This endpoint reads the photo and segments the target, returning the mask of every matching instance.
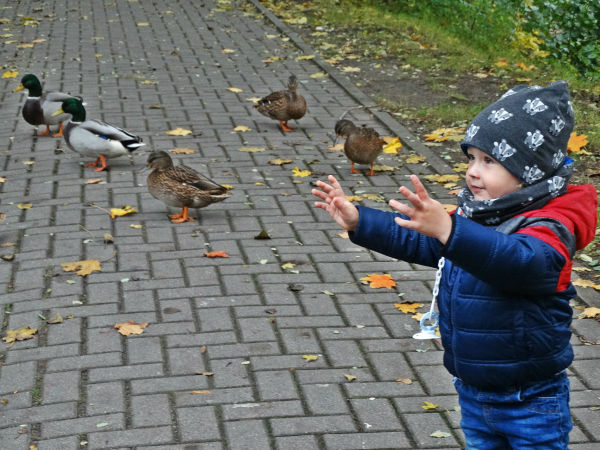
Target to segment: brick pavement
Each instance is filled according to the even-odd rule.
[[[370,103],[364,94],[320,59],[296,60],[301,55],[315,53],[281,22],[248,2],[114,0],[19,2],[4,0],[0,5],[3,71],[18,70],[18,78],[0,78],[0,176],[7,179],[0,186],[0,242],[16,244],[0,248],[1,255],[15,254],[13,261],[0,260],[2,333],[28,325],[40,329],[34,339],[1,346],[3,363],[0,369],[0,449],[105,449],[110,448],[165,449],[459,448],[463,442],[451,379],[442,366],[440,346],[425,351],[411,338],[419,323],[393,308],[399,296],[428,304],[434,272],[430,269],[395,261],[352,245],[321,211],[313,209],[309,182],[332,172],[355,194],[377,194],[389,200],[410,174],[448,173],[451,169],[386,113],[353,108],[347,115],[388,135],[400,135],[405,143],[401,156],[385,155],[377,162],[397,168],[392,172],[371,177],[352,174],[342,153],[329,151],[336,119],[351,108]],[[25,96],[11,93],[24,73],[38,74],[47,88],[84,96],[89,117],[102,119],[140,134],[148,145],[131,158],[111,160],[111,171],[95,174],[57,138],[35,136],[20,115]],[[175,158],[234,188],[229,200],[192,213],[198,221],[177,226],[168,222],[166,207],[148,194],[142,169],[149,150],[176,147],[194,148],[195,153]],[[569,372],[573,387],[572,404],[575,423],[572,449],[592,449],[600,443],[598,351],[573,337],[577,357]],[[297,74],[310,109],[293,134],[282,134],[277,124],[253,111],[250,99],[284,87],[289,73]],[[85,259],[102,259],[102,271],[83,277],[61,270],[60,263]],[[372,290],[358,280],[367,274],[389,272],[399,282],[395,291]],[[150,323],[143,334],[125,338],[111,327],[126,320]],[[574,331],[590,341],[599,339],[596,321],[574,321]],[[138,209],[137,214],[113,219],[90,202],[104,209],[128,204]],[[412,151],[428,157],[426,164],[406,164],[403,158]],[[596,294],[586,291],[576,303],[600,305]],[[191,129],[191,136],[171,137],[164,132],[177,127]],[[203,254],[216,249],[228,252],[228,259],[208,259]],[[437,199],[450,201],[442,187],[427,186]],[[294,166],[315,173],[306,179],[292,176]],[[441,405],[435,412],[421,409],[424,400]],[[277,157],[294,161],[282,167],[267,163]],[[45,320],[60,312],[63,324],[48,324]],[[114,235],[114,245],[103,244],[104,232]],[[451,433],[447,438],[430,437],[436,429]],[[263,152],[241,152],[240,147],[263,147]],[[252,128],[247,134],[232,131],[239,124]],[[384,208],[386,204],[364,199],[363,204]],[[265,229],[271,240],[253,239]],[[89,178],[102,178],[102,184],[85,184]],[[311,78],[312,74],[326,71],[329,78]],[[414,380],[410,385],[394,381],[397,377]],[[19,210],[18,203],[32,203],[31,209]],[[269,64],[262,61],[271,55],[281,58]],[[319,356],[315,362],[301,358],[307,354]]]

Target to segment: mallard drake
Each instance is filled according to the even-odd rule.
[[[384,141],[374,129],[366,127],[357,127],[351,120],[338,120],[335,126],[335,131],[337,138],[346,138],[344,145],[344,151],[346,155],[351,162],[351,173],[360,173],[360,171],[354,169],[354,164],[370,164],[370,170],[369,175],[374,175],[374,162],[381,152],[382,154]]]
[[[57,133],[53,134],[53,137],[63,137],[63,122],[69,118],[69,114],[65,114],[53,115],[59,109],[64,101],[71,98],[81,98],[72,96],[68,94],[59,92],[42,92],[41,84],[38,78],[32,74],[27,74],[22,77],[20,85],[12,91],[17,92],[27,89],[29,92],[22,113],[24,120],[33,126],[46,125],[46,130],[37,134],[39,136],[50,135],[50,125],[59,125],[59,129]]]
[[[147,160],[147,169],[154,169],[147,178],[147,186],[151,195],[168,206],[182,208],[181,213],[170,215],[172,223],[180,223],[194,221],[188,214],[188,208],[201,208],[226,199],[230,197],[226,187],[220,185],[199,173],[195,170],[184,165],[174,166],[170,155],[164,151],[152,151]]]
[[[74,98],[70,98],[62,103],[62,106],[53,115],[67,113],[72,116],[67,122],[64,128],[64,137],[68,147],[83,156],[96,157],[96,161],[84,164],[88,167],[97,167],[94,171],[98,172],[107,169],[106,158],[113,158],[129,154],[144,145],[141,137],[134,135],[127,131],[107,123],[96,120],[86,120],[86,112],[81,100]]]
[[[298,81],[295,75],[291,75],[288,80],[288,89],[271,93],[258,101],[254,108],[258,110],[261,114],[275,120],[278,120],[284,133],[294,131],[292,127],[288,126],[288,121],[293,119],[297,120],[303,117],[306,112],[306,102],[304,98],[297,93]]]

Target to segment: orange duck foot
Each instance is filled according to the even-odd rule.
[[[280,120],[279,122],[280,122],[281,127],[284,132],[291,132],[295,131],[295,129],[289,126],[287,121],[284,122]]]
[[[357,174],[361,173],[360,171],[354,168],[354,164],[355,163],[351,162],[351,173],[353,174]]]
[[[96,167],[98,168],[94,169],[95,172],[105,171],[107,167],[105,157],[102,155],[100,155],[95,162],[92,162],[84,164],[86,168],[87,167]],[[97,167],[98,166],[100,163],[100,167]]]
[[[47,124],[46,126],[46,130],[42,132],[37,133],[37,136],[45,136],[50,134],[50,128]]]
[[[191,217],[189,217],[188,212],[188,207],[184,207],[180,213],[179,214],[171,215],[172,219],[171,222],[174,223],[178,223],[191,222],[195,221],[195,219]]]
[[[60,122],[59,127],[59,131],[56,133],[52,135],[52,136],[56,138],[59,137],[63,137],[63,124],[64,123]]]
[[[369,174],[369,175],[373,176],[375,175],[374,168],[374,163],[371,163]]]

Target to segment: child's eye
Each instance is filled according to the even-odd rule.
[[[484,160],[486,164],[493,164],[495,162],[492,158],[488,157],[484,157],[486,158]]]
[[[467,159],[470,161],[474,160],[474,155],[467,153]]]

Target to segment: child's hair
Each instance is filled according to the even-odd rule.
[[[557,80],[546,87],[519,85],[509,90],[499,99],[490,105],[475,117],[466,132],[466,136],[461,145],[464,153],[469,146],[473,146],[490,155],[527,186],[553,176],[565,161],[567,144],[574,125],[574,116],[567,82]]]

